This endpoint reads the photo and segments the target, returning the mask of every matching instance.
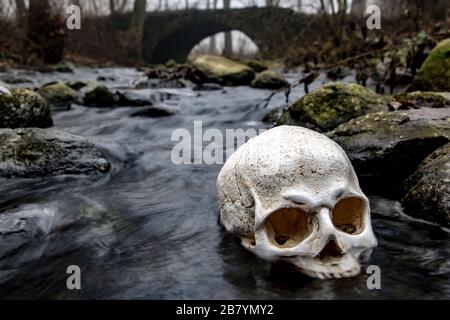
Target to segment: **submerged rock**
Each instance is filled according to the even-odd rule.
[[[116,102],[116,97],[113,92],[112,92],[105,86],[96,84],[92,84],[82,88],[82,90],[84,93],[83,104],[87,106],[97,107],[101,108],[102,107],[113,107]]]
[[[118,98],[116,103],[120,106],[150,106],[154,103],[152,103],[150,94],[145,94],[141,92],[138,90],[129,90],[127,91],[117,91],[116,93]]]
[[[435,151],[422,162],[414,174],[407,179],[403,186],[404,192],[401,202],[406,211],[409,215],[429,221],[438,223],[446,227],[450,227],[450,143],[447,144]]]
[[[0,128],[38,127],[43,128],[51,127],[53,123],[50,110],[47,103],[40,95],[33,91],[27,89],[17,88],[8,89],[10,94],[4,92],[0,92]]]
[[[202,83],[204,84],[199,84],[194,87],[193,90],[196,91],[214,91],[223,90],[223,88],[220,84],[214,83]]]
[[[174,115],[175,113],[169,110],[163,108],[153,107],[148,107],[150,108],[145,108],[138,111],[130,115],[133,117],[138,117],[157,118],[166,117]]]
[[[250,67],[233,61],[223,57],[208,55],[199,55],[192,62],[193,69],[191,77],[193,82],[198,83],[202,83],[211,82],[229,86],[245,85],[249,85],[254,78],[255,72]]]
[[[368,89],[356,84],[332,83],[323,86],[304,96],[286,109],[276,125],[300,125],[318,131],[327,131],[336,128],[337,126],[350,120],[366,114],[387,110],[387,99]]]
[[[271,70],[266,70],[256,75],[255,79],[252,81],[251,86],[255,88],[264,89],[277,90],[289,86],[289,84],[282,76]]]
[[[436,109],[425,108],[416,110],[374,113],[354,119],[340,126],[327,135],[339,144],[347,153],[354,166],[357,173],[361,176],[381,177],[387,183],[386,187],[402,181],[409,176],[426,157],[435,150],[450,141],[450,109],[446,108]]]
[[[48,102],[51,107],[58,109],[70,109],[71,104],[76,102],[78,96],[77,92],[70,87],[64,83],[60,82],[54,82],[45,85],[38,90],[38,93]]]
[[[66,82],[66,85],[73,89],[73,90],[78,91],[83,88],[96,84],[95,82],[89,81],[79,80],[75,80],[77,81],[70,81]]]
[[[412,86],[414,90],[431,91],[450,91],[450,39],[446,39],[438,44],[431,52],[421,67],[414,79]]]
[[[103,173],[108,171],[110,167],[110,163],[106,160],[96,146],[84,138],[69,134],[61,131],[53,130],[47,130],[35,128],[29,128],[25,129],[0,129],[0,176],[5,177],[34,177],[51,176],[67,174],[84,174]]]

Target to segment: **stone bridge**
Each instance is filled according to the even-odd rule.
[[[240,30],[253,40],[258,47],[262,57],[273,58],[279,53],[283,53],[293,41],[307,42],[313,28],[314,19],[309,15],[297,13],[289,9],[277,8],[262,8],[252,7],[252,8],[212,10],[192,10],[149,13],[145,23],[142,42],[142,58],[148,63],[164,63],[171,59],[183,63],[194,46],[204,39],[217,33],[232,30]]]

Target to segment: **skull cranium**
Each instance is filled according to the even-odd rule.
[[[227,230],[241,237],[243,246],[260,257],[272,261],[282,260],[292,263],[304,273],[312,277],[322,278],[336,278],[356,276],[360,271],[359,259],[362,252],[377,245],[377,241],[371,227],[369,201],[361,190],[354,170],[344,151],[334,142],[322,134],[301,127],[281,126],[267,131],[252,139],[237,150],[227,161],[220,172],[217,183],[221,222]]]

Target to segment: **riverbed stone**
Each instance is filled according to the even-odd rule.
[[[263,61],[259,60],[246,60],[242,61],[239,61],[239,63],[242,63],[253,69],[256,72],[261,72],[265,71],[269,69],[269,65]]]
[[[5,177],[23,177],[27,178],[34,177],[53,176],[67,174],[83,174],[104,173],[108,171],[110,167],[110,163],[105,159],[101,152],[95,145],[84,138],[57,130],[34,128],[23,128],[19,129],[0,129],[0,176]]]
[[[329,131],[350,120],[366,114],[388,110],[388,103],[387,99],[364,87],[356,84],[335,83],[331,83],[323,86],[304,96],[288,107],[283,113],[277,125],[299,125],[321,132]]]
[[[20,88],[9,88],[9,94],[0,91],[0,128],[9,128],[32,127],[47,128],[53,125],[50,108],[45,100],[37,93],[31,90]]]
[[[228,86],[249,85],[254,78],[255,72],[249,67],[243,64],[238,63],[226,58],[212,55],[201,55],[194,58],[191,63],[193,68],[191,79],[195,84],[209,82],[217,83]]]
[[[254,80],[252,81],[251,86],[255,88],[263,89],[276,90],[290,86],[289,85],[289,83],[280,75],[274,71],[272,70],[267,70],[257,74]]]
[[[378,177],[387,182],[386,187],[394,185],[407,178],[427,156],[450,140],[450,108],[425,108],[404,111],[384,112],[374,113],[356,118],[338,127],[327,135],[338,143],[347,153],[357,173],[361,176]]]
[[[164,108],[156,107],[146,107],[148,108],[143,108],[131,114],[131,117],[137,117],[156,118],[168,117],[176,114],[172,111],[168,110]]]
[[[440,42],[431,52],[421,67],[414,79],[412,86],[414,90],[431,91],[450,91],[450,39],[447,39]]]
[[[114,93],[105,86],[94,83],[80,89],[84,94],[83,100],[83,104],[87,106],[98,107],[98,108],[107,107],[113,107],[116,103],[116,97]]]
[[[283,113],[285,109],[285,107],[283,106],[281,107],[276,107],[266,114],[264,116],[262,120],[263,122],[272,124],[276,124],[279,120]]]
[[[407,214],[425,220],[441,224],[443,226],[450,227],[450,143],[448,143],[435,151],[422,162],[414,174],[407,179],[403,186],[403,195],[401,202]]]
[[[394,96],[394,100],[390,102],[390,107],[394,109],[399,109],[404,110],[422,108],[450,108],[450,92],[444,92],[416,91],[405,94],[398,95]]]
[[[70,109],[71,104],[76,102],[78,96],[77,92],[64,83],[62,82],[53,82],[55,83],[50,83],[43,86],[37,92],[47,101],[51,108],[60,109]]]

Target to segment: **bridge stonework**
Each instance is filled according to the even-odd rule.
[[[296,13],[290,9],[276,8],[259,8],[254,7],[250,8],[221,10],[192,10],[149,13],[145,23],[142,42],[142,58],[149,63],[164,63],[171,59],[180,62],[184,62],[192,48],[202,40],[217,33],[232,30],[240,30],[252,39],[258,47],[262,57],[269,58],[276,58],[277,53],[283,54],[294,43],[307,45],[309,36],[313,27],[314,20],[310,15]]]

